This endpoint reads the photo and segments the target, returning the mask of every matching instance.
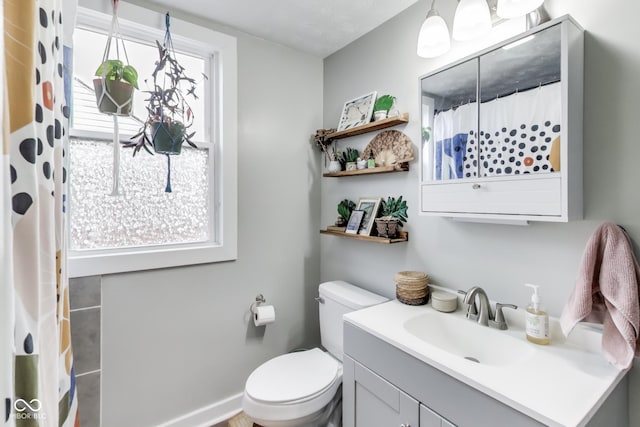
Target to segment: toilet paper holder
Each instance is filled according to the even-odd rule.
[[[250,310],[252,314],[255,314],[255,309],[262,304],[266,303],[266,300],[262,294],[258,294],[255,298],[255,302],[253,302],[250,306]]]

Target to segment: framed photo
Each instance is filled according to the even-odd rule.
[[[377,216],[378,211],[381,203],[381,198],[360,198],[355,209],[358,210],[365,211],[359,229],[358,234],[365,235],[369,236],[373,227],[374,220]]]
[[[337,129],[339,131],[348,129],[365,124],[369,123],[372,116],[374,103],[376,99],[377,92],[375,91],[346,102],[344,105],[340,120]]]
[[[350,234],[357,234],[359,230],[365,212],[361,210],[353,210],[349,218],[348,223],[346,227],[345,233]]]

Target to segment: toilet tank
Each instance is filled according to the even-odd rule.
[[[343,357],[343,315],[347,313],[384,302],[388,301],[388,299],[343,281],[331,281],[320,284],[319,289],[320,302],[319,307],[319,314],[321,338],[322,346],[341,362]]]

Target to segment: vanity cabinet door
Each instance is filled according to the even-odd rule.
[[[455,425],[449,422],[434,412],[424,405],[420,404],[420,427],[456,427]]]
[[[343,398],[344,402],[343,423],[344,427],[419,427],[419,402],[373,372],[345,356],[343,383]]]

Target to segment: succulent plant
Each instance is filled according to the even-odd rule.
[[[358,150],[353,148],[348,147],[344,153],[343,154],[344,158],[346,162],[356,162],[360,154]]]
[[[408,207],[405,200],[401,196],[397,199],[393,197],[388,197],[387,200],[383,200],[381,209],[382,217],[397,218],[400,226],[401,225],[408,220],[408,215],[407,211]]]
[[[353,210],[355,209],[356,205],[354,202],[348,199],[344,199],[339,204],[338,203],[337,210],[339,214],[347,223]]]

